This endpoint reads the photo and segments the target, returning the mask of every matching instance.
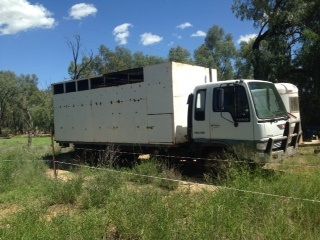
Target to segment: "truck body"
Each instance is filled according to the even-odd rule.
[[[195,86],[210,82],[210,71],[206,68],[176,63],[164,63],[137,69],[108,74],[100,77],[75,81],[70,81],[54,85],[55,90],[64,86],[65,90],[61,95],[56,91],[54,95],[54,113],[55,133],[56,141],[78,143],[97,143],[147,144],[172,145],[186,142],[187,128],[187,119],[186,114],[188,110],[187,100],[189,95],[193,90]],[[216,70],[211,70],[211,81],[217,81]],[[82,91],[78,86],[84,82],[88,85],[88,89]],[[76,84],[72,90],[68,89],[69,84]]]
[[[180,148],[189,149],[192,153],[207,152],[214,148],[226,148],[238,145],[244,145],[253,149],[263,156],[283,152],[296,147],[300,132],[298,121],[297,128],[291,129],[289,124],[287,112],[275,85],[269,82],[254,80],[232,80],[218,82],[216,70],[191,65],[169,62],[136,69],[107,74],[98,77],[58,83],[53,85],[55,139],[62,144],[74,143],[77,147],[90,144],[99,145],[115,144],[131,148],[140,147]]]

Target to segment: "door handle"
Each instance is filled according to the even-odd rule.
[[[216,124],[211,124],[211,127],[220,127],[220,125]]]

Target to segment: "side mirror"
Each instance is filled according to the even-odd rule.
[[[224,110],[224,90],[223,88],[219,88],[218,91],[218,107],[220,111]]]

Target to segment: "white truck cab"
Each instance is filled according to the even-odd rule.
[[[270,82],[255,80],[230,80],[197,86],[193,94],[193,113],[192,138],[194,142],[208,142],[228,146],[233,146],[241,144],[253,148],[263,155],[271,155],[288,152],[287,150],[296,148],[299,138],[301,134],[299,121],[294,122],[295,126],[294,129],[290,129],[289,118],[283,102],[274,84]]]

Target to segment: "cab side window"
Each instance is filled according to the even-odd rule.
[[[234,121],[239,122],[250,122],[250,114],[248,100],[246,92],[244,87],[239,85],[234,85],[236,86],[226,86],[219,88],[215,88],[213,91],[213,111],[216,112],[229,112],[234,120]],[[223,89],[224,94],[223,95],[223,104],[221,109],[221,103],[219,103],[219,93],[219,89]]]
[[[205,113],[206,95],[206,90],[204,89],[202,89],[197,91],[196,96],[195,106],[194,119],[198,121],[204,121],[205,119]]]

